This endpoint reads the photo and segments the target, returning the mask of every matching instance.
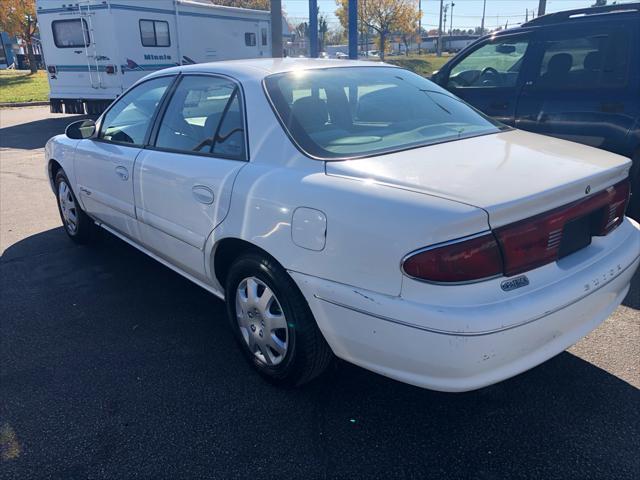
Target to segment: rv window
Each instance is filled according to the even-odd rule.
[[[266,28],[262,28],[261,31],[261,42],[262,46],[264,46],[268,45],[268,33]]]
[[[256,46],[256,35],[257,34],[248,32],[246,33],[245,34],[245,45],[248,46]]]
[[[149,20],[140,20],[139,22],[141,41],[143,46],[148,47],[166,47],[170,46],[169,23],[165,21]]]
[[[226,79],[207,76],[186,76],[178,85],[162,119],[155,144],[156,147],[180,152],[213,154],[222,158],[244,159],[244,133],[242,112],[237,85]]]
[[[66,20],[57,20],[52,22],[52,28],[55,46],[59,48],[70,48],[85,47],[90,44],[90,38],[87,24],[84,19],[70,19]]]

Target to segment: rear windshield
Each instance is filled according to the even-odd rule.
[[[507,127],[488,118],[426,79],[403,69],[391,67],[340,67],[334,68],[296,71],[272,75],[264,79],[267,93],[284,126],[295,143],[309,156],[325,160],[351,158],[389,152],[496,132]]]

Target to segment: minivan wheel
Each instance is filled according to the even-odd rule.
[[[317,326],[308,304],[295,283],[283,268],[272,259],[258,253],[251,253],[238,258],[230,268],[226,283],[226,303],[229,321],[237,341],[250,364],[267,380],[282,386],[297,386],[308,382],[322,373],[330,363],[333,355]]]
[[[59,170],[56,175],[55,180],[56,195],[59,213],[65,230],[68,236],[76,243],[83,244],[90,241],[95,227],[94,223],[80,207],[78,202],[70,186],[70,182],[62,170]]]

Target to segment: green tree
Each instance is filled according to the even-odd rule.
[[[417,1],[413,0],[358,0],[358,20],[360,24],[359,28],[370,28],[378,34],[381,57],[383,60],[388,36],[392,33],[405,32],[415,34],[419,15]],[[349,0],[336,0],[337,7],[336,14],[344,28],[348,30],[348,6]]]

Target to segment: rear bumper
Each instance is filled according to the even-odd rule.
[[[394,379],[429,389],[455,392],[473,390],[504,380],[536,366],[566,349],[595,328],[613,312],[625,297],[632,277],[640,262],[640,226],[627,219],[616,231],[605,254],[582,268],[577,268],[559,282],[538,288],[515,298],[505,295],[505,300],[460,308],[408,301],[400,297],[390,297],[294,272],[290,272],[307,299],[323,334],[337,356],[358,365]]]

